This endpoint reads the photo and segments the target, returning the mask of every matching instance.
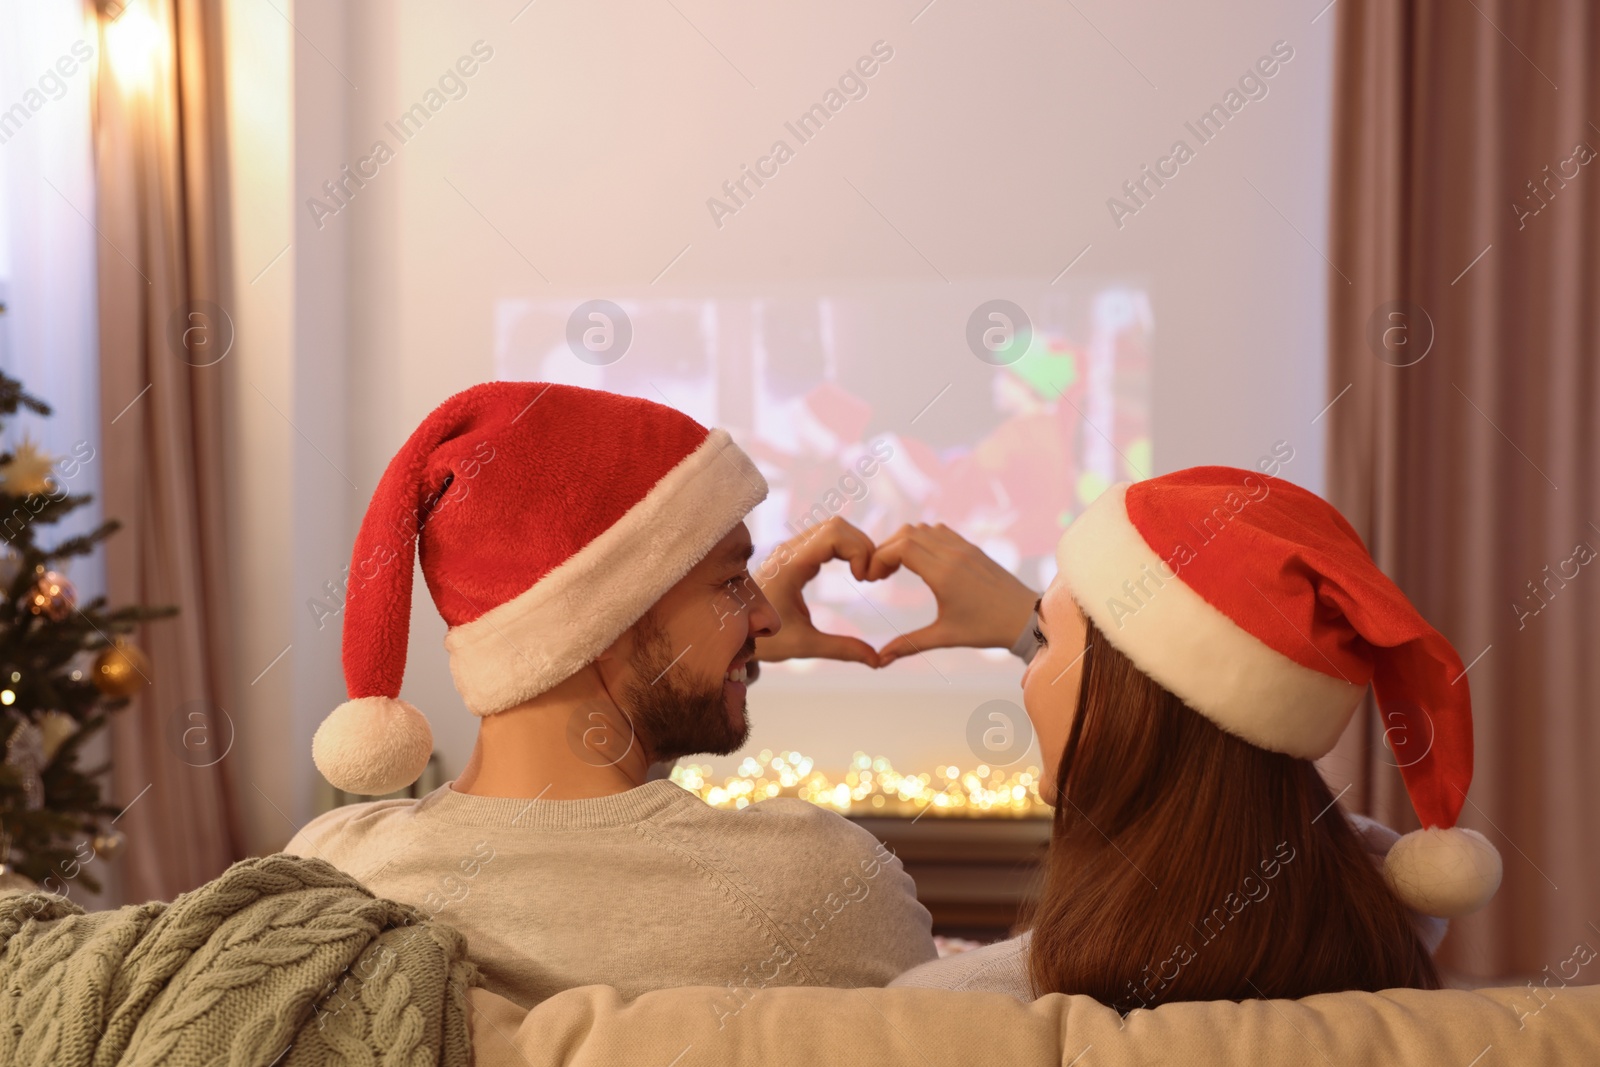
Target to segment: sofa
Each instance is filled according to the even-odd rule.
[[[1330,994],[1293,1001],[1176,1003],[1122,1017],[1087,997],[1053,994],[1026,1005],[1001,994],[905,988],[673,988],[625,1001],[614,987],[589,986],[566,990],[528,1010],[483,988],[464,936],[437,916],[379,896],[321,859],[278,854],[239,861],[221,876],[177,898],[92,913],[54,893],[0,891],[0,1065],[26,1067],[161,1067],[181,1063],[241,1067],[339,1067],[350,1064],[420,1067],[715,1067],[721,1065],[907,1064],[916,1067],[977,1064],[1182,1065],[1279,1063],[1345,1065],[1397,1063],[1479,1067],[1508,1064],[1600,1064],[1600,986],[1568,986]]]
[[[1510,1065],[1600,1065],[1600,986],[1421,991],[1404,989],[1319,995],[1297,1001],[1189,1002],[1136,1011],[1125,1018],[1088,997],[1051,994],[1027,1006],[1003,994],[905,988],[849,990],[787,987],[757,990],[732,1017],[712,1006],[727,1003],[727,989],[692,987],[651,992],[626,1003],[609,987],[590,986],[566,991],[528,1010],[482,988],[469,990],[469,1025],[476,1067],[766,1067],[853,1064],[959,1067],[982,1064],[1029,1065],[1218,1067],[1263,1064],[1300,1064],[1342,1067],[1389,1064],[1491,1067]]]

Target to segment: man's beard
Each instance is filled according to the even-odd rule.
[[[678,680],[687,676],[687,671],[672,672],[675,659],[668,633],[648,613],[637,625],[638,644],[631,663],[636,677],[624,690],[626,706],[635,734],[653,761],[670,761],[696,754],[729,755],[745,745],[751,731],[747,713],[736,728],[730,720],[721,679],[708,685]],[[748,639],[742,653],[745,657],[754,653],[754,638]]]

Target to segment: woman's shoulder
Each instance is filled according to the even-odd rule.
[[[937,959],[908,970],[889,983],[890,987],[931,988],[970,991],[1002,992],[1026,1003],[1034,1000],[1028,976],[1028,953],[1031,935],[1025,932],[1017,937]]]

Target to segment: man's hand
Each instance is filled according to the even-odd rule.
[[[875,667],[880,665],[879,653],[871,645],[857,638],[824,633],[814,626],[803,597],[803,587],[818,574],[823,564],[833,559],[846,559],[856,580],[867,580],[869,564],[873,558],[874,544],[863,532],[836,516],[779,545],[753,573],[754,580],[777,611],[783,624],[774,636],[757,639],[755,660],[774,662],[794,658],[824,658],[860,662]]]
[[[974,545],[944,525],[905,525],[873,552],[865,578],[870,581],[882,580],[903,566],[923,579],[935,596],[938,617],[931,625],[895,638],[879,650],[879,666],[886,666],[895,659],[939,647],[1011,647],[1027,623],[1038,595]]]

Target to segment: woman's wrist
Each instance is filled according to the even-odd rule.
[[[1026,624],[1011,646],[1010,651],[1026,664],[1030,662],[1040,647],[1034,634],[1037,624],[1037,614],[1035,610],[1030,608]]]

